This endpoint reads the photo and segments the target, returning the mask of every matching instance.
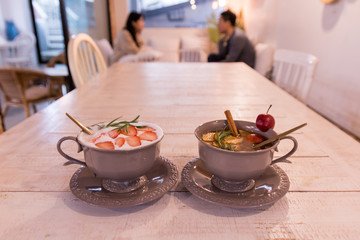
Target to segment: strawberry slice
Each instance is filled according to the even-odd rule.
[[[149,131],[145,131],[145,132],[139,135],[139,136],[141,140],[152,141],[157,139],[157,134],[155,132]]]
[[[125,142],[125,139],[121,137],[120,137],[115,140],[115,144],[119,147],[123,146]]]
[[[121,133],[120,130],[116,129],[109,131],[108,134],[110,137],[114,139]]]
[[[256,134],[250,134],[246,136],[246,140],[251,143],[261,143],[263,140],[264,139],[260,136]]]
[[[140,131],[155,131],[155,129],[151,127],[147,126],[146,127],[140,128],[137,127],[137,130]]]
[[[130,136],[126,138],[126,143],[127,141],[128,145],[133,147],[140,146],[141,144],[141,142],[140,137],[136,136]]]
[[[136,136],[137,134],[137,129],[133,126],[128,126],[127,128],[123,129],[121,129],[121,133],[128,136]]]
[[[100,135],[92,139],[92,140],[90,141],[94,143],[104,135],[105,135],[105,133],[101,133]]]
[[[112,149],[113,151],[114,147],[114,144],[112,142],[108,141],[104,142],[102,142],[94,144],[99,148],[104,149]]]

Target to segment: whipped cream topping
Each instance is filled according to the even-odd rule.
[[[146,122],[140,122],[136,123],[131,123],[131,125],[135,126],[146,126],[150,127],[154,129],[158,139],[151,141],[141,140],[141,145],[135,147],[129,146],[126,140],[128,136],[121,133],[114,139],[107,134],[116,127],[111,127],[105,128],[98,130],[98,127],[96,125],[90,128],[94,135],[89,135],[84,132],[80,132],[78,136],[78,141],[83,145],[94,148],[99,148],[94,144],[102,142],[106,142],[108,141],[113,143],[116,150],[130,150],[140,148],[154,143],[160,141],[163,135],[162,129],[157,125],[152,123]],[[116,139],[120,137],[125,138],[125,144],[120,147],[115,144]],[[140,128],[139,130],[137,127],[137,136],[145,132]],[[95,142],[92,141],[97,138]]]

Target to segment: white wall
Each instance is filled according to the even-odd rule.
[[[102,1],[97,0],[99,1],[94,1],[95,17],[95,26],[89,26],[88,29],[88,34],[95,39],[100,39],[104,38],[109,39],[109,28],[107,12],[107,6],[106,1],[100,0]]]
[[[31,16],[29,1],[27,0],[0,0],[0,22],[1,20],[0,27],[0,34],[5,34],[5,28],[4,21],[6,20],[10,20],[14,22],[19,31],[30,32],[34,32],[32,23]],[[32,56],[32,61],[33,63],[38,62],[37,59],[36,50],[34,50]],[[6,37],[6,35],[3,36]],[[2,14],[2,19],[1,17]]]
[[[5,30],[3,29],[5,29],[4,22],[5,21],[3,17],[2,10],[0,10],[0,36],[3,36]],[[2,4],[0,1],[0,9],[3,9]]]
[[[129,13],[129,1],[132,1],[130,0],[111,0],[110,3],[110,12],[112,15],[110,19],[111,19],[112,38],[113,42],[115,41],[118,31],[124,27]]]
[[[229,0],[227,5],[234,13],[239,13],[242,8],[245,21],[245,26],[247,34],[253,39],[257,40],[257,42],[262,42],[270,44],[275,46],[276,44],[275,34],[277,26],[277,14],[279,2],[278,0],[274,1],[264,0]]]
[[[33,32],[33,28],[31,18],[31,14],[30,10],[29,1],[27,0],[1,0],[0,3],[0,7],[2,16],[4,20],[12,20],[18,28],[20,30]]]
[[[248,33],[252,36],[257,36],[258,41],[272,44],[278,48],[285,48],[312,53],[320,59],[309,98],[309,105],[343,127],[360,137],[360,67],[359,63],[360,51],[360,29],[358,25],[360,21],[360,1],[352,0],[338,0],[336,4],[327,5],[318,0],[244,0],[243,5],[245,13],[245,20]]]

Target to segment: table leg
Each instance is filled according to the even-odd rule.
[[[5,127],[3,117],[1,105],[1,101],[0,103],[0,133],[4,132],[5,131]]]

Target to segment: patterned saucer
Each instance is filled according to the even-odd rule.
[[[225,206],[237,208],[251,208],[265,206],[272,204],[280,199],[288,192],[290,184],[289,179],[285,172],[281,168],[276,165],[269,166],[262,175],[255,180],[255,186],[250,190],[245,192],[239,193],[226,192],[219,189],[211,183],[212,174],[207,171],[200,158],[195,158],[185,165],[182,171],[182,181],[185,186],[191,193],[200,198],[209,202]]]
[[[86,167],[81,167],[75,172],[70,181],[70,188],[73,194],[80,199],[90,204],[105,207],[125,207],[138,205],[150,202],[161,197],[171,189],[176,183],[178,179],[178,172],[176,166],[169,160],[163,157],[160,157],[154,164],[151,170],[150,170],[144,175],[147,179],[146,183],[141,187],[131,192],[119,193],[111,192],[102,187],[102,179],[94,177],[93,173]]]

